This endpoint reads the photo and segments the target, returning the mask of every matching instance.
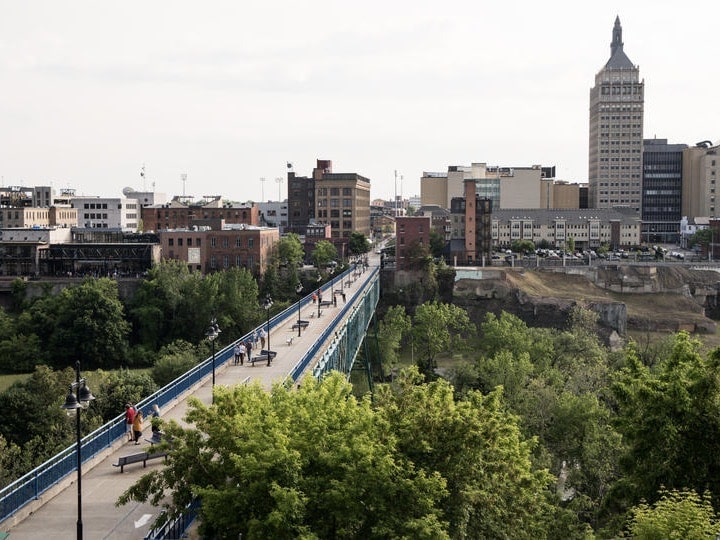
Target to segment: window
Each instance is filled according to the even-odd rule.
[[[254,238],[248,238],[248,248],[253,248],[254,246]]]
[[[242,246],[242,238],[238,236],[235,240],[235,247],[237,248],[241,248]],[[239,264],[238,265],[239,267]]]
[[[224,237],[222,240],[222,247],[224,248],[228,248],[229,244],[229,241],[227,237]]]
[[[169,238],[168,241],[168,246],[172,247],[173,245],[174,247],[174,240],[173,238]]]
[[[228,255],[224,255],[223,258],[223,268],[227,269],[228,267],[229,269],[229,257]]]
[[[211,237],[210,239],[210,243],[211,247],[216,247],[216,239],[215,237]]]
[[[181,247],[183,244],[183,239],[178,237],[177,242],[178,247]]]
[[[212,255],[210,259],[210,267],[211,269],[215,269],[217,266],[216,256],[214,255]]]
[[[191,247],[192,245],[192,238],[187,238],[187,239],[186,243],[188,247]]]

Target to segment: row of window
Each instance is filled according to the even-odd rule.
[[[342,196],[352,196],[352,188],[347,187],[341,188],[335,187],[331,188],[318,188],[317,193],[318,197],[323,196],[327,196],[329,192],[329,196],[340,196],[340,190],[342,189]]]
[[[222,258],[222,268],[226,269],[230,267],[230,256],[225,254]],[[217,257],[213,254],[210,258],[210,268],[214,269],[218,268],[218,264]],[[249,255],[246,261],[245,267],[252,269],[254,265],[254,258]],[[235,258],[235,262],[234,266],[239,267],[243,267],[241,258],[238,254]]]

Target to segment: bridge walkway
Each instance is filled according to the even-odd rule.
[[[149,422],[145,422],[142,444],[137,446],[122,438],[82,465],[82,518],[84,537],[90,539],[135,540],[145,537],[159,510],[151,505],[132,502],[120,507],[114,506],[118,497],[150,469],[163,466],[161,459],[148,462],[145,469],[141,463],[126,466],[122,475],[114,465],[119,457],[148,449],[150,444],[144,440],[151,437]],[[226,361],[216,363],[215,375],[216,385],[234,385],[257,381],[267,388],[285,380],[303,357],[317,342],[330,326],[342,321],[334,321],[344,306],[341,295],[337,295],[337,307],[325,306],[321,308],[322,315],[318,318],[317,307],[308,296],[301,301],[300,316],[310,324],[300,334],[292,326],[297,319],[297,310],[280,322],[271,321],[270,346],[277,354],[270,367],[260,361],[253,366],[246,362],[244,366],[235,366],[228,351],[233,345],[224,348]],[[8,531],[10,540],[46,540],[49,534],[54,539],[71,539],[76,537],[78,499],[76,483],[77,477],[76,469],[52,488],[0,524],[0,531]],[[206,375],[198,384],[176,400],[163,406],[162,417],[184,424],[188,396],[192,395],[209,405],[212,398],[212,377]],[[343,289],[348,304],[357,299],[374,274],[370,269],[356,275],[351,272],[344,276]],[[307,364],[303,376],[309,374],[317,360],[312,358]],[[323,293],[324,300],[330,297],[329,283]],[[326,347],[323,343],[314,357],[321,356]],[[339,277],[334,284],[335,290],[340,288]]]

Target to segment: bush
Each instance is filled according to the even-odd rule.
[[[197,364],[197,352],[191,344],[182,340],[177,340],[161,349],[159,357],[152,369],[152,377],[156,384],[161,387],[166,385],[191,369]]]

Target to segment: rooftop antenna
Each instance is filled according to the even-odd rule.
[[[264,184],[266,180],[265,176],[260,178],[261,186],[261,201],[265,202],[264,195]]]
[[[143,165],[142,164],[140,175],[142,179],[143,185],[143,191],[146,191],[146,180],[145,175],[146,177],[145,170],[146,168],[144,162]]]
[[[187,179],[187,175],[186,173],[182,173],[180,176],[183,186],[183,190],[182,192],[184,198],[186,194],[185,192],[185,188]]]

